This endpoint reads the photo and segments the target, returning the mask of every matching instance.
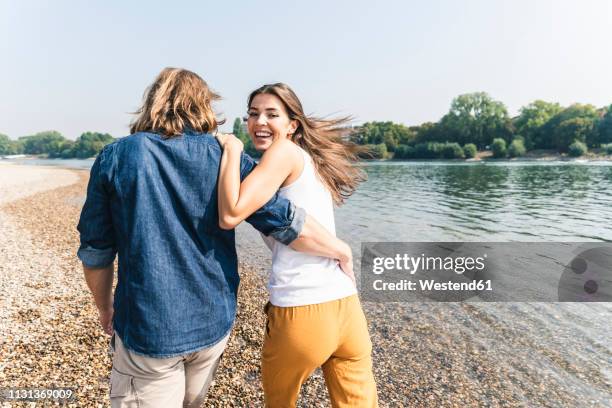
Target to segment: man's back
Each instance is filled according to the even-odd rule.
[[[215,138],[208,134],[187,133],[169,139],[153,133],[136,133],[105,147],[93,166],[87,198],[78,227],[82,243],[79,255],[85,264],[106,264],[119,252],[118,282],[114,299],[114,329],[128,349],[147,356],[164,357],[186,354],[212,345],[228,334],[235,316],[238,278],[234,231],[221,230],[218,225],[217,196],[217,181],[221,150]],[[265,233],[286,232],[294,219],[294,206],[276,197],[248,220]],[[243,177],[255,166],[251,158],[245,157],[243,161]]]

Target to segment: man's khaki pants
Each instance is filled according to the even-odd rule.
[[[228,340],[229,335],[211,347],[183,356],[168,358],[155,358],[138,355],[126,349],[119,337],[114,335],[114,345],[113,364],[111,375],[110,399],[112,407],[149,408],[199,407],[205,398]]]

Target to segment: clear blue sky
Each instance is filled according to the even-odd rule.
[[[164,66],[184,67],[199,73],[224,99],[216,107],[229,121],[223,129],[231,129],[232,119],[245,113],[245,99],[251,90],[264,83],[280,81],[290,84],[301,98],[307,112],[321,115],[353,114],[357,123],[376,120],[390,120],[410,125],[437,120],[447,112],[452,98],[462,93],[484,91],[505,103],[513,116],[520,107],[538,98],[567,104],[579,102],[603,106],[612,103],[612,0],[512,0],[348,1],[226,1],[204,2],[102,1],[36,1],[0,0],[0,54],[2,61],[0,80],[0,132],[13,138],[55,128],[72,140],[85,131],[109,132],[116,137],[127,135],[132,112],[139,107],[144,89]]]

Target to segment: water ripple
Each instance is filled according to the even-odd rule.
[[[582,240],[612,241],[612,218],[609,210],[612,200],[612,167],[595,163],[517,163],[513,162],[478,164],[412,162],[414,163],[372,163],[365,167],[369,178],[337,213],[340,234],[351,241],[390,240],[416,241],[421,240],[441,241],[448,240],[532,241],[536,238],[543,241]]]

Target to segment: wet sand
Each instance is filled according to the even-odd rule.
[[[612,347],[608,329],[612,309],[608,306],[577,305],[568,307],[551,304],[382,304],[366,303],[364,307],[369,322],[373,345],[374,368],[381,407],[450,407],[491,406],[602,407],[612,405]],[[108,380],[110,369],[108,338],[98,327],[96,310],[83,278],[80,263],[75,255],[78,244],[77,223],[88,177],[88,172],[1,164],[0,169],[0,273],[3,296],[1,301],[0,378],[1,386],[42,387],[59,386],[76,388],[78,399],[71,406],[108,406]],[[242,280],[237,321],[213,386],[204,407],[264,406],[259,376],[259,354],[262,345],[266,296],[264,272],[267,268],[265,260],[252,255],[241,266]],[[317,371],[303,387],[299,407],[330,406],[321,373]],[[572,330],[563,322],[582,318],[584,326],[602,335],[594,340]],[[554,316],[543,320],[539,316]]]

